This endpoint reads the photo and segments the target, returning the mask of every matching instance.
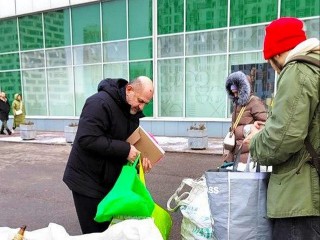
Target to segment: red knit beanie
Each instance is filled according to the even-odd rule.
[[[296,18],[288,17],[285,17],[272,21],[266,28],[264,43],[264,50],[263,48],[264,58],[267,60],[278,54],[285,52],[292,49],[302,42],[306,40],[306,34],[304,30],[304,25],[302,21]]]

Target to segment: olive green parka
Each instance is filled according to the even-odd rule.
[[[320,187],[319,176],[314,166],[310,164],[310,155],[306,149],[304,142],[307,136],[308,136],[313,147],[319,155],[320,149],[320,108],[319,104],[320,92],[320,68],[307,63],[297,62],[290,62],[281,72],[278,81],[278,90],[273,103],[272,113],[265,125],[264,129],[255,135],[250,142],[250,152],[253,159],[263,165],[273,166],[273,171],[270,177],[267,196],[267,213],[270,218],[280,218],[306,216],[320,216]],[[319,52],[308,53],[308,56],[313,57],[319,60]]]

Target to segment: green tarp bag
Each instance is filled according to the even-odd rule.
[[[96,215],[94,219],[96,222],[100,222],[111,221],[113,217],[117,216],[138,217],[151,217],[152,214],[155,207],[155,204],[153,200],[151,195],[145,185],[138,176],[136,166],[140,158],[140,154],[136,159],[134,163],[128,163],[128,165],[123,166],[122,170],[114,186],[111,190],[102,200],[98,205]]]

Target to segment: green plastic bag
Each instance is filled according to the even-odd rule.
[[[155,225],[156,225],[160,232],[164,240],[169,240],[170,233],[172,226],[172,219],[170,214],[164,209],[156,203],[155,204],[154,209],[151,216],[154,220]],[[139,168],[139,177],[142,183],[145,185],[145,181],[144,172],[141,162],[141,160],[138,161],[140,161]]]
[[[98,205],[96,215],[94,219],[96,222],[100,222],[111,221],[114,216],[144,217],[149,217],[152,215],[155,205],[151,195],[147,189],[144,183],[142,183],[137,174],[136,166],[141,156],[138,156],[134,163],[123,166],[122,170],[114,186],[111,190],[102,200]]]
[[[172,220],[170,214],[164,209],[157,204],[155,202],[155,207],[151,217],[154,219],[154,222],[157,227],[159,230],[164,240],[168,240],[169,238],[172,225]]]

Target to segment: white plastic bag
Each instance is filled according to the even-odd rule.
[[[152,218],[147,218],[145,219],[128,219],[113,225],[109,227],[107,231],[108,233],[105,237],[104,239],[121,240],[163,240],[161,234],[155,224]],[[89,238],[78,239],[78,238],[75,240],[86,240]],[[94,240],[94,238],[91,239]]]
[[[182,240],[213,240],[215,239],[212,226],[213,226],[208,200],[206,183],[203,175],[200,179],[195,179],[187,178],[183,179],[181,184],[174,194],[170,197],[167,203],[167,209],[170,211],[175,211],[179,208],[183,216],[181,227],[181,232]],[[186,186],[190,191],[185,191]],[[171,206],[175,204],[174,208]]]
[[[147,218],[145,219],[135,219],[125,220],[119,223],[115,224],[111,226],[105,231],[101,233],[94,233],[74,236],[70,236],[66,231],[64,227],[60,225],[53,223],[49,223],[48,227],[32,231],[26,231],[24,240],[104,240],[108,239],[117,240],[163,240],[161,235],[152,218]],[[15,229],[7,227],[0,227],[0,240],[11,240],[18,231],[19,227]]]
[[[17,110],[16,109],[15,115],[21,115],[23,113],[21,109]]]

